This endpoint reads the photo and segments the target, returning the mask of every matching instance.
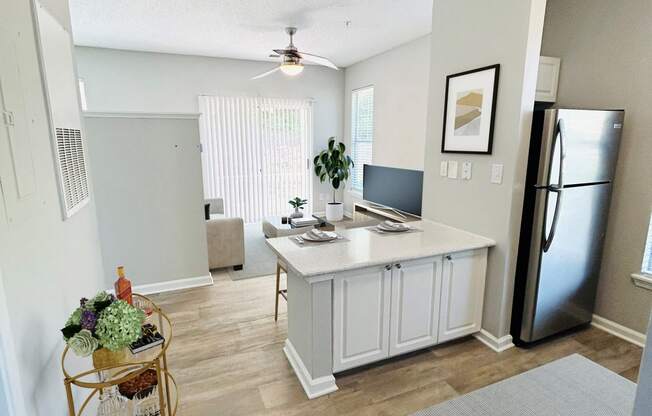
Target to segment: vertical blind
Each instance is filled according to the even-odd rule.
[[[352,91],[351,112],[351,143],[352,147],[351,152],[354,163],[351,178],[351,186],[352,190],[361,192],[363,187],[363,165],[372,163],[372,153],[374,122],[373,123],[374,109],[374,88],[371,86]]]
[[[286,99],[251,97],[233,97],[199,96],[200,120],[200,133],[203,150],[202,161],[205,198],[223,198],[225,215],[242,217],[245,222],[256,222],[267,216],[289,214],[290,208],[288,200],[297,196],[310,200],[305,211],[311,212],[312,186],[309,161],[312,139],[312,102],[307,99]]]
[[[652,214],[651,216],[648,231],[647,238],[644,255],[642,267],[642,271],[647,274],[652,275]]]

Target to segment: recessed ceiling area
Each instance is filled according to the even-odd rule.
[[[132,0],[70,0],[74,43],[77,45],[132,50],[255,60],[272,60],[268,56],[273,48],[284,48],[289,42],[284,30],[287,25],[299,28],[294,41],[299,50],[330,58],[336,65],[344,67],[430,33],[432,0],[170,0],[136,1]]]

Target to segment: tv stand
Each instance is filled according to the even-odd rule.
[[[353,204],[353,215],[354,221],[359,221],[365,219],[376,219],[380,221],[388,220],[398,222],[404,222],[419,221],[421,218],[417,216],[405,213],[400,213],[389,207],[363,202],[357,202]]]

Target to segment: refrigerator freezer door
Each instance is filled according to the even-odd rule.
[[[530,265],[527,275],[524,310],[521,328],[521,339],[527,342],[535,341],[564,330],[591,321],[598,278],[603,241],[605,233],[611,188],[611,184],[602,184],[567,188],[555,193],[541,188],[537,193],[533,234],[530,255]],[[556,229],[552,229],[556,206],[559,210]],[[546,252],[543,251],[543,241],[553,235]],[[561,205],[557,203],[560,196],[564,199]]]
[[[565,186],[609,181],[613,180],[624,116],[624,111],[579,110],[567,109],[552,109],[546,111],[543,134],[541,159],[539,167],[538,184],[542,186],[559,185],[559,177],[561,172]],[[563,163],[563,171],[559,170]]]

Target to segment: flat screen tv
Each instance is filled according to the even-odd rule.
[[[363,168],[363,200],[414,215],[421,216],[423,181],[423,171],[378,166],[365,164]]]

